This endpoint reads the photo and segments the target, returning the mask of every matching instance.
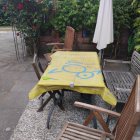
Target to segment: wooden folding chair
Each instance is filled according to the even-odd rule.
[[[41,77],[41,76],[44,72],[43,68],[36,53],[35,52],[33,59],[32,65],[34,69],[36,75],[38,79],[39,81]]]
[[[69,122],[65,124],[65,125],[63,129],[57,138],[57,140],[104,140],[107,138],[114,140],[131,140],[135,131],[136,127],[140,121],[140,75],[139,75],[136,82],[135,83],[130,95],[128,101],[125,106],[121,114],[114,112],[110,110],[104,109],[100,107],[79,102],[75,102],[74,104],[75,106],[87,109],[88,109],[92,112],[90,114],[85,121],[84,121],[84,125],[83,125],[78,124]],[[115,127],[113,131],[110,130],[108,126],[104,121],[101,114],[100,113],[108,114],[117,118],[118,118],[118,120]],[[91,128],[84,126],[85,125],[88,125],[89,123],[93,118],[95,116],[103,128],[105,130],[104,131]]]
[[[45,45],[49,46],[53,46],[51,53],[51,54],[57,51],[72,51],[73,47],[74,40],[75,36],[73,35],[75,35],[75,31],[72,27],[68,26],[67,25],[66,30],[65,36],[64,43],[48,43]],[[49,54],[44,54],[44,55],[47,59],[49,57],[47,55]]]
[[[39,81],[41,77],[44,72],[44,70],[42,66],[36,53],[35,52],[33,59],[32,65],[36,75],[38,79]],[[43,111],[44,106],[51,100],[51,97],[48,98],[46,103],[46,101],[44,101],[43,97],[46,93],[47,92],[43,93],[40,97],[39,95],[40,105],[40,106],[38,110],[38,112]],[[46,69],[47,67],[49,65],[46,65]]]
[[[118,64],[116,63],[124,65],[126,64],[130,64],[130,70],[129,72],[121,71],[113,71],[103,70],[103,72],[106,84],[107,84],[107,86],[113,94],[114,94],[118,101],[118,103],[126,103],[130,94],[132,88],[136,79],[137,74],[140,74],[140,54],[138,52],[134,51],[132,56],[131,61],[112,60],[109,60],[105,59],[104,62],[104,66],[107,63]]]
[[[40,102],[41,103],[39,109],[36,111],[40,112],[44,110],[43,109],[48,103],[51,99],[53,99],[54,103],[50,109],[49,114],[48,112],[47,125],[48,130],[50,128],[49,124],[51,117],[52,114],[55,107],[56,106],[58,105],[60,108],[60,109],[64,110],[63,103],[62,105],[63,95],[63,91],[56,90],[54,91],[48,91],[48,93],[50,96],[44,100],[43,96],[47,93],[45,92],[41,94],[43,95],[39,96]],[[43,68],[36,53],[35,52],[32,64],[33,67],[35,72],[38,79],[39,81],[41,77],[44,72]],[[56,96],[57,93],[57,98]]]

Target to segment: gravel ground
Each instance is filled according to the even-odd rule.
[[[29,102],[17,125],[15,130],[13,134],[10,139],[11,140],[55,140],[57,136],[61,130],[64,125],[66,121],[74,122],[77,123],[82,124],[84,120],[87,116],[89,113],[89,111],[88,110],[75,107],[73,105],[75,101],[81,101],[80,94],[73,92],[65,92],[64,101],[64,103],[65,111],[60,110],[59,106],[55,108],[52,116],[50,124],[51,128],[49,129],[46,128],[46,122],[48,113],[50,108],[53,103],[52,101],[46,106],[43,112],[37,112],[38,106],[39,108],[39,103],[40,103],[38,99],[31,101],[29,101]],[[94,95],[92,97],[92,104],[96,104],[99,106],[101,106],[106,108],[110,107],[98,96]],[[113,122],[116,120],[114,120],[110,122],[110,127],[113,127],[115,123]],[[93,122],[90,123],[89,127],[93,127]],[[106,119],[107,116],[104,115],[104,119]],[[101,128],[99,124],[98,123],[98,128]],[[48,96],[46,93],[46,97]]]

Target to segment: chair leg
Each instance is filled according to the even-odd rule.
[[[96,130],[97,128],[97,121],[96,117],[93,117],[93,126]]]
[[[110,121],[112,117],[113,116],[108,115],[107,117],[106,124],[109,126]],[[110,105],[109,110],[114,110],[116,108],[111,106]]]
[[[63,109],[64,111],[63,102],[63,97],[64,95],[62,91],[62,93],[59,91],[52,91],[54,92],[50,93],[51,98],[53,98],[54,102],[54,103],[51,108],[48,114],[47,122],[47,126],[48,130],[50,127],[49,123],[50,123],[51,116],[56,105],[58,105],[62,111]],[[60,97],[56,97],[56,94],[60,95],[58,96]]]
[[[42,94],[39,98],[40,102],[40,106],[42,106],[44,100],[43,97],[45,96],[46,92]]]
[[[51,117],[51,116],[56,105],[54,103],[52,107],[51,108],[51,109],[48,114],[47,123],[47,128],[50,129],[50,125],[49,125]]]
[[[57,100],[58,103],[58,107],[59,105],[60,109],[64,111],[65,109],[63,105],[64,99],[64,91],[63,89],[61,93],[59,90],[59,94],[58,92],[59,96],[58,101]]]
[[[58,103],[59,108],[64,111],[65,111],[65,109],[63,105],[63,101],[60,101],[60,103]]]
[[[43,97],[41,95],[39,98],[40,102],[40,106],[42,106],[44,101]]]
[[[125,104],[126,103],[122,103],[118,102],[116,106],[117,107],[115,107],[117,112],[121,113]]]

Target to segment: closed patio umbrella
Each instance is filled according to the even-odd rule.
[[[94,35],[93,40],[94,43],[97,43],[97,49],[100,50],[101,50],[107,47],[107,43],[108,44],[112,43],[114,39],[113,36],[113,11],[112,0],[100,0],[100,4],[98,14],[96,26]]]

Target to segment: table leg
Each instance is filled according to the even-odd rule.
[[[54,103],[50,110],[48,114],[47,121],[47,128],[50,129],[50,125],[49,125],[51,117],[51,116],[56,105]]]
[[[63,104],[63,100],[64,94],[62,90],[62,92],[58,91],[54,91],[52,92],[54,93],[50,94],[51,98],[53,98],[54,103],[51,108],[49,114],[48,112],[47,125],[48,130],[50,127],[49,123],[50,123],[51,116],[56,105],[57,105],[61,108],[60,109],[64,110]],[[58,95],[57,96],[57,94],[58,94]]]
[[[36,111],[39,112],[43,111],[43,109],[52,98],[50,95],[49,98],[48,97],[44,103],[42,103],[42,104],[38,110]]]
[[[57,102],[58,102],[58,106],[59,106],[61,110],[65,110],[64,106],[63,105],[64,94],[64,90],[62,90],[62,91],[57,94],[59,94],[59,98]]]

